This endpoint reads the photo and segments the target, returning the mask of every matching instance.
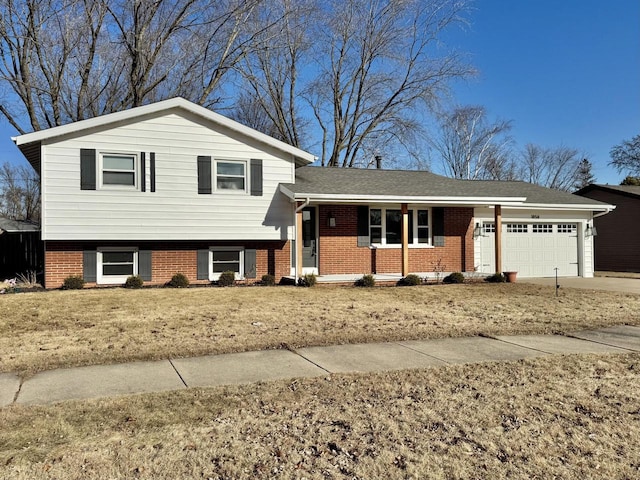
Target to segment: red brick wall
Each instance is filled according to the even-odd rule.
[[[319,209],[319,275],[337,274],[394,273],[401,273],[402,252],[400,248],[387,248],[373,249],[357,246],[357,206],[349,205],[321,205]],[[438,261],[442,271],[474,271],[473,250],[473,208],[451,208],[444,210],[445,246],[430,248],[409,248],[409,271],[414,272],[432,272],[436,270]],[[327,219],[330,214],[336,218],[336,227],[327,227]]]
[[[261,279],[262,275],[269,273],[274,275],[277,283],[282,277],[290,275],[290,243],[285,241],[265,241],[261,242],[204,242],[200,243],[188,242],[128,242],[119,244],[129,246],[135,246],[142,250],[152,250],[152,281],[145,281],[145,285],[162,285],[171,279],[172,275],[178,272],[185,274],[193,284],[207,284],[209,280],[197,280],[197,250],[216,245],[225,245],[242,246],[246,248],[256,249],[256,259],[257,267],[256,278],[248,281],[256,281]],[[45,288],[57,288],[61,287],[65,278],[71,275],[83,275],[83,250],[88,249],[94,250],[98,247],[116,246],[120,243],[108,242],[67,242],[47,241],[45,245]],[[91,287],[96,284],[86,284]]]

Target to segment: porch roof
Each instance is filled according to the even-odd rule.
[[[598,201],[520,181],[459,180],[441,176],[425,171],[349,169],[343,168],[301,167],[296,170],[296,183],[281,184],[281,191],[294,200],[307,200],[317,203],[397,203],[423,203],[478,206],[499,204],[505,206],[519,207],[562,208],[581,210],[610,211],[615,207]]]

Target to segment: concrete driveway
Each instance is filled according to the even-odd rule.
[[[576,277],[559,277],[558,282],[561,288],[580,288],[584,289],[612,291],[626,293],[640,294],[640,278],[625,278],[603,277],[586,278]],[[525,283],[529,283],[554,287],[555,285],[555,277],[546,278],[518,278],[517,282]]]

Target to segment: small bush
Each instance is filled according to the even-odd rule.
[[[85,283],[84,279],[78,275],[72,275],[65,278],[63,282],[63,289],[68,290],[77,289],[81,289],[84,287]]]
[[[220,274],[218,281],[218,285],[223,287],[235,285],[235,273],[232,271],[225,271]]]
[[[298,286],[305,287],[311,287],[315,286],[317,282],[317,278],[315,274],[311,273],[310,274],[306,274],[299,278],[298,281]]]
[[[494,274],[489,276],[485,278],[486,283],[487,282],[494,283],[502,283],[506,282],[506,279],[502,273],[496,273]]]
[[[422,283],[422,279],[417,275],[413,274],[410,274],[405,277],[401,279],[398,283],[399,286],[414,286],[419,285]]]
[[[372,274],[367,274],[355,281],[355,285],[359,287],[374,287],[375,285],[375,278]]]
[[[464,283],[465,279],[464,275],[460,272],[454,272],[449,275],[446,276],[443,280],[444,283],[453,284],[459,284]]]
[[[184,288],[188,287],[190,283],[188,279],[184,274],[180,273],[177,273],[172,276],[171,280],[166,284],[169,286],[175,288]]]
[[[125,288],[137,289],[142,287],[144,282],[142,278],[138,275],[132,275],[127,278],[125,284],[124,283]]]
[[[266,274],[261,277],[261,284],[265,286],[274,286],[275,284],[275,275]]]

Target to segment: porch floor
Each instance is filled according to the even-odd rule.
[[[335,283],[339,284],[352,283],[362,278],[364,274],[344,274],[342,275],[319,275],[316,277],[317,283]],[[404,277],[398,272],[397,274],[373,274],[376,283],[396,283]],[[295,281],[295,277],[288,277],[290,280]]]

